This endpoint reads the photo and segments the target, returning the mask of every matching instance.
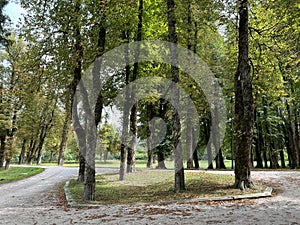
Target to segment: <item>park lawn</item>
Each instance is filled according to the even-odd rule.
[[[186,186],[186,191],[175,194],[173,190],[174,180],[173,171],[155,170],[148,170],[144,169],[126,176],[126,181],[118,181],[118,174],[109,174],[96,176],[96,201],[91,203],[104,204],[127,204],[134,203],[157,202],[176,200],[192,199],[206,197],[208,198],[215,197],[263,192],[266,187],[256,182],[255,188],[244,191],[232,188],[234,181],[234,176],[230,175],[212,174],[204,172],[185,172]],[[70,183],[69,187],[73,197],[78,203],[82,203],[83,184],[72,180]]]
[[[96,160],[96,167],[101,168],[119,168],[120,166],[120,161],[118,160],[108,160],[105,162],[102,160]],[[146,168],[147,161],[145,160],[136,160],[136,168],[140,168],[141,169]],[[66,161],[63,166],[70,167],[78,167],[80,163],[76,162],[70,162]],[[208,166],[208,161],[206,160],[199,160],[199,164],[201,169],[206,169]],[[174,169],[174,161],[168,160],[166,160],[165,163],[167,169]],[[232,164],[231,160],[224,160],[224,164],[225,164],[227,170],[232,170]],[[42,163],[43,166],[57,166],[57,165],[56,161],[52,163]],[[263,169],[262,169],[252,168],[252,170],[269,170],[265,168]],[[157,164],[158,163],[154,163],[152,168],[156,168]],[[254,168],[256,165],[256,161],[254,161]],[[213,165],[215,169],[215,162],[213,162]],[[186,160],[184,163],[185,167],[186,165]],[[270,162],[268,162],[268,166],[270,166]],[[281,165],[281,163],[279,160],[279,165]],[[286,162],[286,165],[288,165],[288,162]]]
[[[14,181],[20,180],[26,178],[27,178],[40,173],[44,171],[44,169],[43,168],[33,167],[12,167],[7,170],[0,170],[0,184],[8,183]]]
[[[101,168],[119,168],[120,166],[120,161],[118,160],[108,160],[105,162],[102,160],[96,160],[96,167]],[[136,168],[146,168],[147,162],[146,160],[136,160]],[[76,162],[66,162],[65,161],[64,166],[69,167],[78,167],[80,163]],[[167,161],[166,159],[165,164],[168,169],[174,169],[174,161],[168,160]],[[200,168],[207,168],[208,165],[207,160],[199,160]],[[227,160],[224,161],[224,162],[227,168],[227,169],[231,169],[231,161]],[[43,166],[57,166],[57,163],[55,162],[51,162],[53,163],[42,163]],[[154,169],[157,165],[157,163],[155,163],[154,162],[153,167]],[[186,165],[186,161],[184,164]]]

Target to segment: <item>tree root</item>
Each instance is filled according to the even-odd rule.
[[[251,179],[245,180],[241,180],[236,178],[235,181],[234,185],[233,187],[237,189],[244,190],[249,188],[253,188],[254,186],[254,184]]]

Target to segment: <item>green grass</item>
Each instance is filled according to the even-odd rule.
[[[44,170],[43,168],[31,167],[12,167],[7,170],[0,170],[0,184],[8,183],[14,181],[20,180],[25,178],[30,177],[39,173],[43,172]]]
[[[67,167],[78,167],[79,165],[79,163],[77,162],[64,162],[64,166]],[[45,166],[58,166],[57,163],[58,162],[53,162],[51,163],[43,163],[40,165]]]
[[[96,167],[105,167],[110,168],[108,167],[115,168],[119,168],[120,164],[120,161],[116,160],[107,160],[106,162],[100,161],[96,161]],[[136,163],[136,168],[146,168],[147,161],[145,160],[137,160]],[[167,169],[174,169],[174,161],[168,160],[166,160],[165,163]],[[200,168],[205,169],[208,167],[208,163],[207,160],[199,160],[199,162]],[[225,166],[226,164],[227,169],[231,169],[231,161],[229,160],[224,160]],[[154,162],[153,167],[154,169],[157,165],[157,163],[155,163]],[[186,162],[184,162],[185,167],[186,166]],[[214,166],[215,168],[215,164],[213,164]]]
[[[159,202],[173,200],[192,199],[202,197],[213,197],[229,195],[235,195],[247,193],[255,193],[263,191],[265,187],[258,183],[254,188],[243,192],[237,189],[230,188],[234,181],[234,177],[230,175],[213,174],[202,172],[185,172],[186,186],[186,191],[175,194],[173,190],[174,180],[173,171],[151,170],[142,169],[135,173],[126,176],[126,181],[118,181],[118,174],[110,174],[98,176],[96,178],[96,201],[92,203],[103,204],[125,204],[145,202]],[[82,203],[83,184],[71,181],[69,187],[73,197],[77,202]]]
[[[101,160],[96,160],[96,167],[107,168],[119,168],[120,164],[120,161],[118,160],[108,160],[105,162]],[[136,168],[146,168],[147,161],[145,160],[137,160],[136,163]],[[200,169],[205,169],[208,167],[208,163],[207,160],[199,160]],[[174,169],[174,161],[168,160],[166,160],[165,163],[167,169]],[[80,165],[76,162],[66,162],[65,161],[64,166],[69,167],[77,167]],[[227,169],[230,170],[231,170],[231,160],[224,160],[224,163]],[[55,163],[42,163],[43,166],[57,166],[57,165],[56,161]],[[157,164],[158,163],[153,164],[153,168],[154,168],[158,165]],[[262,169],[258,169],[254,168],[251,170],[260,170]],[[213,165],[215,169],[215,162],[213,162]],[[186,166],[186,162],[184,162],[184,166]],[[254,166],[256,166],[256,162],[254,162]],[[289,162],[286,162],[286,166],[288,163]],[[268,165],[269,167],[269,163],[268,161]],[[279,165],[281,164],[279,161]]]

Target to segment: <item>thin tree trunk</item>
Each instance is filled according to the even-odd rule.
[[[187,163],[187,169],[192,169],[193,167],[193,134],[192,136],[193,128],[191,122],[191,118],[190,111],[187,105],[186,122],[186,145]]]
[[[58,166],[63,166],[64,164],[65,155],[64,154],[68,138],[68,134],[70,129],[71,117],[71,111],[69,103],[70,104],[71,104],[70,99],[68,96],[66,100],[65,118],[63,128],[59,149]]]
[[[194,165],[195,169],[199,169],[200,168],[198,155],[197,146],[197,145],[195,137],[195,132],[193,128],[192,130],[192,143],[193,153],[193,157]]]
[[[6,143],[5,161],[5,170],[9,169],[10,167],[10,163],[14,153],[15,149],[15,143],[14,136],[13,134],[9,134],[11,135],[7,136]]]
[[[84,154],[81,149],[79,152],[79,170],[77,180],[79,182],[84,182],[85,172],[85,164],[86,164],[85,160],[85,156],[82,154]]]
[[[284,151],[283,150],[279,150],[281,151],[278,153],[280,153],[281,167],[282,168],[286,168],[285,162]]]
[[[5,170],[9,169],[10,167],[10,163],[11,159],[9,158],[10,159],[6,159],[5,164]]]
[[[73,124],[76,135],[78,139],[79,154],[78,159],[79,157],[79,171],[77,181],[80,182],[84,182],[85,172],[85,167],[86,143],[86,134],[83,128],[80,123],[78,115],[77,109],[78,108],[74,107],[72,115],[73,117]],[[74,95],[73,101],[75,106],[77,105],[77,99]]]
[[[268,162],[267,151],[265,147],[263,153],[264,164],[264,168],[268,168]]]
[[[299,158],[298,154],[299,152],[298,148],[298,143],[296,135],[296,129],[294,121],[294,116],[291,109],[290,105],[287,102],[286,104],[288,115],[288,121],[287,121],[289,129],[288,130],[289,142],[290,140],[291,146],[291,163],[290,167],[293,169],[298,167],[299,165]]]
[[[24,163],[25,154],[26,150],[26,147],[27,139],[24,139],[22,143],[22,145],[21,152],[19,156],[19,160],[18,164],[21,165]]]
[[[125,47],[126,66],[125,69],[125,82],[126,86],[125,95],[125,99],[123,107],[122,129],[121,143],[120,156],[120,165],[119,176],[119,180],[124,180],[125,178],[126,164],[126,150],[128,139],[128,135],[129,115],[129,110],[130,94],[129,85],[128,87],[130,76],[130,70],[128,54],[129,54],[128,49],[128,47]],[[128,36],[127,32],[123,32],[123,38],[124,40],[128,40]]]
[[[128,150],[127,161],[127,173],[131,173],[136,171],[135,166],[135,150],[136,146],[137,126],[137,108],[138,104],[136,103],[132,106],[131,110],[130,119],[130,130],[133,136],[131,138]],[[143,16],[143,0],[139,0],[138,17],[137,36],[136,40],[137,42],[142,41]],[[140,46],[138,43],[135,56],[135,62],[133,68],[132,77],[131,82],[133,82],[137,79],[139,67],[139,63],[137,62],[139,58],[140,54]],[[135,102],[135,95],[136,93],[135,86],[133,83],[131,93],[131,100]]]
[[[258,113],[256,109],[255,111],[256,117],[255,121],[257,135],[255,148],[256,158],[257,163],[256,168],[263,168],[262,157],[262,150],[263,144],[262,129],[260,120],[260,116],[259,111]]]
[[[131,141],[130,139],[129,145],[127,149],[127,173],[131,173],[136,172],[135,165],[135,150],[136,144],[137,126],[137,104],[134,104],[131,109],[130,120],[130,129],[132,136]],[[135,95],[134,91],[133,90],[132,95]]]
[[[152,168],[153,166],[153,149],[152,142],[151,138],[148,138],[147,141],[147,168]],[[154,104],[151,103],[147,104],[147,113],[148,123],[150,127],[149,121],[150,122],[154,115],[153,109],[153,105]],[[151,130],[150,128],[149,131]]]
[[[210,121],[212,120],[208,119],[205,119],[204,122],[204,131],[205,141],[207,152],[208,168],[209,169],[213,169],[213,161],[211,141],[209,140],[210,138]]]
[[[32,165],[32,161],[35,154],[36,144],[37,144],[36,140],[31,139],[29,147],[27,154],[27,163],[28,165]]]
[[[216,163],[216,168],[219,169],[226,169],[226,167],[224,163],[223,155],[222,154],[222,150],[220,146],[220,136],[219,117],[219,110],[217,104],[218,103],[214,104],[213,119],[212,135],[213,143],[215,151],[215,155],[216,155],[215,159]]]
[[[189,108],[189,105],[187,105],[187,110],[186,117],[187,115],[186,122],[186,145],[187,165],[187,169],[189,169],[193,168],[193,148],[192,137],[193,139],[192,132],[191,117]],[[187,8],[188,6],[187,13],[187,18],[188,26],[187,33],[188,31],[187,46],[188,50],[192,50],[192,26],[193,28],[192,22],[192,18],[191,1],[189,0],[187,0]]]
[[[254,112],[253,104],[252,87],[250,76],[250,70],[248,54],[248,17],[248,0],[238,0],[239,22],[239,41],[238,45],[239,49],[238,62],[238,67],[235,79],[235,127],[235,147],[236,145],[235,157],[236,161],[235,166],[235,183],[233,187],[243,189],[253,186],[251,179],[251,162],[250,160],[252,148],[253,134]]]
[[[180,110],[179,105],[179,89],[176,85],[179,81],[179,68],[177,67],[178,63],[178,59],[177,50],[175,46],[171,44],[170,49],[172,61],[171,71],[172,77],[172,81],[174,82],[173,89],[173,104],[174,104],[172,112],[173,120],[173,146],[175,162],[174,161],[175,167],[175,179],[174,188],[176,193],[182,190],[185,190],[185,186],[184,173],[183,162],[180,129],[181,131],[181,126],[180,121],[179,114],[178,110]],[[178,42],[176,30],[175,2],[174,0],[167,0],[168,20],[168,29],[169,41],[172,43],[177,44]]]
[[[3,168],[4,167],[5,159],[5,144],[6,136],[2,135],[1,137],[0,135],[0,168]]]

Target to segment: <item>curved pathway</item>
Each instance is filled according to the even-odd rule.
[[[232,202],[219,202],[206,204],[202,203],[159,205],[121,205],[99,206],[98,208],[86,209],[67,208],[59,205],[59,200],[53,191],[56,184],[64,180],[77,173],[77,169],[64,167],[56,167],[48,169],[43,173],[28,179],[0,186],[0,224],[97,224],[243,224],[247,225],[260,224],[264,225],[271,224],[300,224],[300,172],[296,171],[284,171],[252,172],[253,178],[265,180],[271,186],[279,191],[278,195],[272,198]],[[96,172],[109,172],[109,169],[102,169]],[[218,173],[233,173],[228,171],[223,172],[215,171]]]

